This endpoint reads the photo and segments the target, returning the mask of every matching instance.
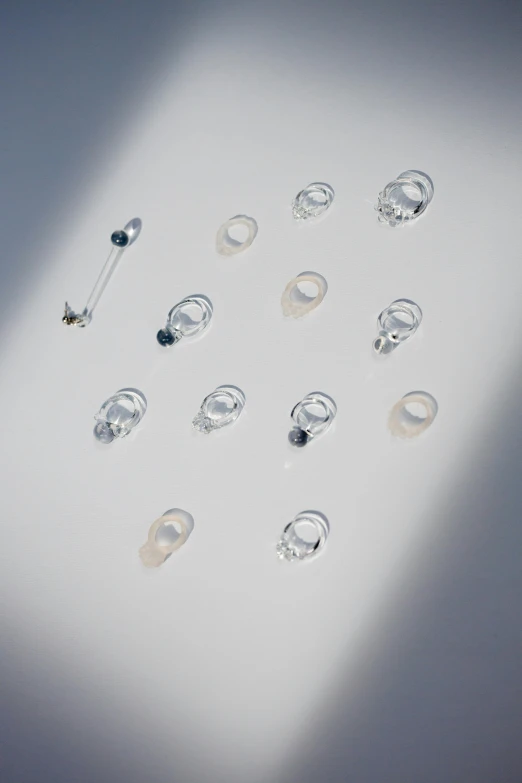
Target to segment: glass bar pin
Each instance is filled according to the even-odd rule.
[[[66,325],[73,325],[85,328],[91,321],[93,312],[121,258],[125,249],[136,241],[141,231],[142,223],[139,218],[135,218],[127,223],[123,230],[116,230],[111,236],[112,249],[90,295],[84,310],[80,313],[74,312],[65,302],[65,311],[62,320]]]

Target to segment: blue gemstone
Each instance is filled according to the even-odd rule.
[[[308,433],[303,430],[299,428],[295,428],[291,430],[288,436],[289,441],[293,446],[298,447],[302,447],[306,445],[309,439]]]
[[[175,341],[175,337],[171,332],[164,329],[160,329],[157,334],[157,339],[158,343],[162,346],[168,346],[172,345]]]
[[[111,240],[112,244],[118,247],[125,247],[129,242],[129,238],[126,232],[122,230],[116,231],[112,233]]]

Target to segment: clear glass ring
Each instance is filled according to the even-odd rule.
[[[199,411],[193,420],[192,425],[196,430],[206,434],[235,422],[242,412],[246,401],[244,393],[238,388],[234,386],[220,386],[203,400]]]
[[[329,534],[329,523],[325,516],[318,512],[310,511],[303,511],[296,516],[284,529],[276,547],[277,556],[288,561],[305,560],[315,556],[323,549]]]
[[[386,223],[391,227],[398,227],[419,217],[426,210],[432,199],[434,190],[432,181],[426,174],[413,170],[409,170],[402,173],[385,187],[378,197],[378,201],[375,207],[380,222]]]
[[[291,412],[291,417],[295,425],[288,435],[289,442],[296,447],[303,447],[314,438],[325,433],[331,425],[337,411],[335,402],[327,395],[321,392],[311,392],[295,405]]]
[[[334,200],[335,194],[333,188],[326,183],[318,182],[310,184],[305,188],[299,192],[292,202],[292,209],[294,218],[298,221],[313,219],[322,216],[329,208]]]
[[[373,344],[374,352],[380,355],[390,353],[401,343],[413,336],[422,322],[422,312],[419,306],[410,300],[403,299],[395,301],[381,312],[378,318],[379,333]]]
[[[126,437],[141,421],[146,411],[147,405],[145,397],[140,391],[133,389],[122,389],[105,401],[95,416],[96,424],[94,430],[94,436],[100,442],[106,444],[111,442],[116,438]]]
[[[157,342],[163,346],[168,346],[177,342],[183,337],[194,337],[202,332],[209,326],[213,313],[213,306],[209,299],[201,295],[191,295],[178,303],[169,311],[166,326],[157,333]]]

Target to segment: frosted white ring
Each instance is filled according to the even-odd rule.
[[[425,392],[413,392],[406,395],[394,405],[390,412],[389,416],[388,425],[392,435],[402,438],[414,438],[418,436],[431,426],[438,412],[438,405],[435,399],[429,394]],[[413,415],[407,411],[407,406],[414,403],[422,405],[427,413],[424,419]]]
[[[258,230],[257,222],[252,218],[245,215],[238,215],[226,221],[219,229],[216,238],[216,249],[219,254],[226,256],[231,256],[239,253],[247,249],[253,242],[257,234]],[[234,239],[230,236],[229,229],[238,225],[245,226],[248,231],[248,236],[242,243]]]
[[[281,303],[283,315],[291,317],[298,318],[306,315],[319,306],[323,300],[327,292],[328,285],[326,279],[317,273],[311,272],[303,272],[289,282],[286,287],[282,295]],[[310,282],[316,285],[318,290],[317,295],[312,299],[303,294],[299,290],[298,285],[304,282]]]
[[[147,567],[158,567],[166,560],[168,556],[181,547],[188,540],[189,532],[185,521],[181,516],[174,512],[169,511],[153,522],[149,530],[147,541],[139,550],[139,554],[143,564]],[[170,523],[176,523],[180,526],[181,531],[178,537],[172,544],[165,546],[159,545],[156,540],[156,536],[160,528],[164,525]]]

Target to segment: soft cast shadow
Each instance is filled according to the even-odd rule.
[[[497,416],[480,436],[479,443],[487,439],[488,449],[472,449],[474,457],[435,509],[430,509],[430,523],[436,545],[430,542],[402,575],[396,599],[376,621],[373,633],[364,641],[364,651],[348,670],[338,672],[321,704],[317,703],[308,729],[295,745],[280,783],[345,783],[350,780],[359,783],[438,783],[442,780],[463,783],[518,783],[522,778],[520,739],[522,732],[522,669],[518,652],[522,647],[522,623],[520,614],[522,531],[522,497],[520,489],[520,454],[522,450],[522,424],[505,420],[501,404]],[[522,388],[522,374],[509,389]]]

